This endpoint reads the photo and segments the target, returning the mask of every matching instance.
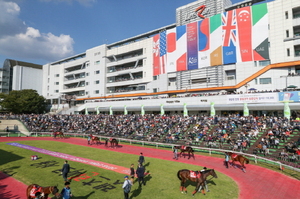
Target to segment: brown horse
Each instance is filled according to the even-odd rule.
[[[31,195],[35,195],[36,192],[42,192],[40,193],[44,196],[40,199],[47,199],[49,194],[51,194],[55,195],[58,199],[59,195],[59,189],[55,186],[42,187],[36,184],[32,184],[27,187],[26,194],[27,199],[32,199],[36,197]]]
[[[99,137],[93,136],[92,136],[91,140],[91,144],[97,144],[95,145],[101,144]]]
[[[61,137],[59,138],[64,138],[64,136],[63,132],[60,132],[58,131],[53,133],[54,138]]]
[[[245,172],[247,171],[245,170],[246,168],[244,164],[248,164],[249,163],[249,159],[246,159],[248,158],[241,156],[243,155],[239,155],[231,152],[228,152],[228,154],[231,158],[232,162],[231,163],[231,165],[233,165],[235,169],[236,167],[234,163],[236,161],[240,162],[240,163],[242,167],[242,171]]]
[[[112,148],[114,148],[118,146],[118,142],[117,139],[113,138],[111,140],[110,138],[110,143]]]
[[[182,169],[177,172],[177,176],[181,182],[180,185],[180,191],[183,193],[187,193],[187,190],[185,186],[184,185],[187,180],[194,182],[196,182],[196,187],[192,194],[193,194],[193,197],[197,191],[200,192],[201,188],[204,187],[205,187],[207,177],[211,175],[212,176],[216,178],[218,178],[216,173],[214,169],[207,170],[200,172],[202,171],[191,171],[186,169]],[[205,191],[203,188],[202,192],[205,196]],[[207,190],[207,187],[206,188]]]
[[[188,157],[189,155],[188,159],[190,159],[190,157],[191,153],[194,158],[194,152],[193,154],[194,151],[192,147],[181,145],[183,146],[175,146],[173,147],[180,150],[180,152],[179,156],[181,156],[182,153],[187,152],[188,152]]]

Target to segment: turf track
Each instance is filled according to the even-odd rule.
[[[223,164],[223,159],[212,157],[197,155],[195,155],[195,159],[189,159],[181,157],[179,160],[172,160],[173,155],[171,151],[149,148],[145,148],[137,146],[123,145],[116,149],[106,148],[103,144],[100,146],[90,146],[92,147],[116,151],[123,153],[134,154],[138,157],[140,152],[143,152],[147,162],[147,157],[158,158],[171,161],[177,161],[188,164],[198,165],[201,167],[205,166],[209,168],[213,168],[218,171],[230,177],[238,184],[239,190],[239,199],[249,199],[270,198],[274,199],[293,198],[300,198],[300,181],[289,177],[278,172],[254,165],[247,165],[247,173],[243,173],[240,169],[233,169],[235,168],[226,169]],[[5,176],[4,174],[0,173],[0,199],[20,199],[24,198],[24,194],[27,186],[19,182],[10,177]],[[46,140],[62,142],[79,145],[88,146],[86,140],[78,138],[59,139],[37,137],[9,137],[7,138],[0,138],[0,142],[4,142],[30,140]]]

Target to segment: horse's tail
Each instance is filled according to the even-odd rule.
[[[249,164],[250,160],[245,157],[244,156],[245,160],[245,163],[248,164]]]
[[[177,173],[177,176],[179,180],[182,180],[180,176],[180,172],[183,170],[179,170]]]

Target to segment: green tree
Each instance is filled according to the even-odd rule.
[[[8,94],[1,94],[2,99],[1,104],[2,108],[13,113],[19,114],[20,113],[28,114],[33,113],[42,113],[46,110],[47,106],[46,99],[42,96],[39,95],[36,90],[28,89],[23,89],[25,90],[16,91],[12,91]]]

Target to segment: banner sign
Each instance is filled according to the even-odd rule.
[[[278,102],[278,94],[276,93],[255,93],[251,94],[247,94],[231,95],[227,95],[227,104],[245,103],[263,103]]]
[[[298,91],[293,91],[291,92],[280,92],[278,93],[279,101],[280,101],[287,102],[285,101],[292,102],[300,102],[300,92]]]

